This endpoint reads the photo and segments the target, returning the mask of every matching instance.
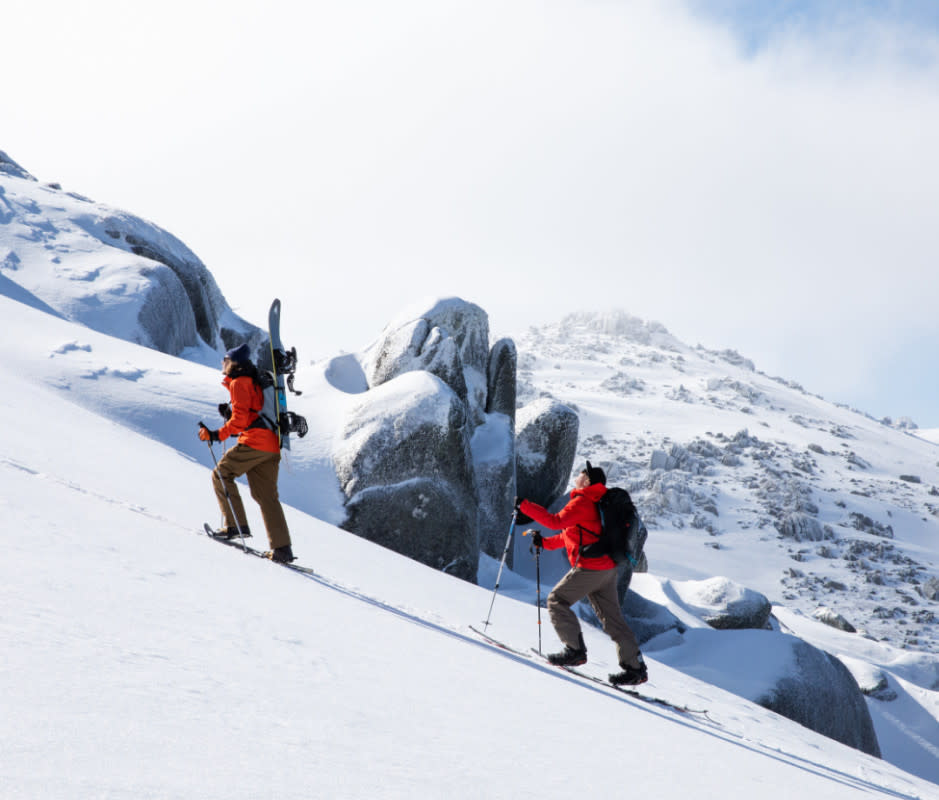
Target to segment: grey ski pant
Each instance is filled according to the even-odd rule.
[[[605,631],[616,644],[619,664],[623,667],[630,666],[638,668],[640,650],[636,637],[622,615],[617,596],[617,569],[599,570],[589,570],[573,567],[554,588],[547,598],[547,607],[554,627],[562,643],[574,649],[581,647],[581,628],[579,620],[571,607],[584,598],[588,598]]]

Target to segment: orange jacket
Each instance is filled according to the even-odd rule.
[[[601,529],[601,520],[596,504],[608,490],[605,485],[596,482],[580,490],[574,489],[571,493],[571,499],[558,514],[551,514],[538,504],[524,499],[520,505],[520,511],[542,525],[553,530],[563,529],[559,535],[543,538],[543,547],[548,550],[554,550],[565,546],[571,566],[591,570],[603,570],[616,568],[616,564],[608,555],[597,558],[586,558],[580,555],[580,547],[597,542]]]
[[[221,383],[229,389],[231,402],[232,416],[218,431],[219,440],[224,440],[233,435],[238,435],[238,443],[263,451],[279,453],[280,449],[277,433],[265,427],[248,428],[258,417],[258,413],[263,407],[263,392],[250,376],[241,376],[234,378],[226,376]]]

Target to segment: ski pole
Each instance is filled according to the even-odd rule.
[[[542,654],[542,643],[541,596],[540,561],[540,554],[542,547],[533,540],[530,551],[534,553],[536,569],[536,584],[538,637],[538,653]],[[523,537],[537,532],[533,530],[528,530],[523,533]]]
[[[487,617],[484,623],[484,630],[490,623],[490,618],[500,583],[503,570],[511,544],[514,532],[518,510],[514,509],[510,527],[497,576],[492,599]]]
[[[542,651],[542,641],[541,598],[540,559],[541,546],[535,546],[536,580],[537,591],[538,639],[538,651],[540,655]]]
[[[215,466],[213,470],[222,486],[228,505],[230,511],[241,540],[242,545],[245,551],[247,551],[247,547],[241,526],[237,519],[232,501],[226,484],[218,470],[219,464],[214,452],[211,440],[207,440],[207,444]],[[200,422],[200,427],[206,427],[204,424]]]

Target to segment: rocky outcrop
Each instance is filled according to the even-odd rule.
[[[819,621],[834,628],[850,633],[856,633],[856,628],[842,615],[828,607],[819,607],[813,614],[814,618]]]
[[[347,417],[342,443],[335,452],[335,462],[341,489],[347,497],[347,518],[342,527],[438,569],[445,569],[467,580],[475,580],[478,556],[477,495],[465,405],[455,392],[436,376],[424,371],[414,371],[362,394],[362,399]]]
[[[563,493],[569,482],[575,456],[579,429],[579,419],[575,411],[557,401],[541,398],[518,410],[516,418],[516,475],[518,495],[546,507]]]
[[[625,617],[641,645],[661,634],[671,631],[683,633],[686,629],[682,622],[666,608],[645,598],[641,595],[632,591],[627,591],[622,601],[621,606]]]
[[[510,417],[514,422],[516,411],[517,389],[517,352],[514,342],[510,339],[501,339],[493,345],[488,357],[487,372],[487,390],[486,413],[498,413]]]
[[[390,324],[363,357],[363,366],[369,385],[373,387],[383,384],[406,372],[420,370],[436,375],[454,391],[467,406],[472,426],[482,424],[487,404],[488,316],[482,308],[457,298],[447,298],[437,302],[429,309]]]
[[[170,233],[136,216],[102,205],[52,183],[42,185],[4,153],[0,153],[0,222],[10,225],[12,246],[0,254],[0,265],[8,270],[12,281],[64,318],[112,335],[177,356],[190,347],[202,351],[202,357],[217,363],[206,347],[218,353],[244,341],[257,350],[264,338],[264,333],[232,312],[209,270],[188,247]]]
[[[716,577],[701,581],[689,581],[676,584],[676,591],[685,606],[713,628],[725,630],[738,629],[766,629],[772,609],[770,601],[760,593],[722,577]]]
[[[513,510],[515,494],[515,449],[512,418],[504,413],[487,414],[487,422],[476,428],[471,442],[479,501],[479,534],[480,550],[495,558],[501,558]],[[513,554],[510,549],[507,559],[507,566],[513,567]]]
[[[463,366],[456,341],[445,332],[426,319],[421,318],[387,331],[368,358],[364,367],[369,386],[374,387],[382,385],[407,372],[414,371],[425,371],[436,376],[453,390],[463,402],[467,402],[467,388],[463,371]]]
[[[417,478],[400,483],[369,488],[355,494],[345,507],[348,515],[343,527],[364,536],[373,542],[432,567],[469,581],[476,581],[478,553],[475,541],[466,534],[475,528],[475,511],[460,487],[430,478]]]
[[[777,523],[777,528],[782,536],[800,542],[812,541],[817,542],[823,541],[826,537],[823,527],[815,517],[803,512],[791,512]]]
[[[828,737],[873,756],[880,757],[880,749],[870,714],[863,695],[851,673],[837,658],[795,637],[788,637],[792,642],[793,666],[785,677],[781,678],[774,687],[756,700],[758,704]]]
[[[361,370],[336,360],[327,373],[331,384],[346,392],[351,385],[364,398],[350,414],[336,458],[337,471],[346,500],[346,528],[437,567],[474,580],[476,569],[470,550],[501,558],[516,496],[523,494],[547,505],[567,486],[577,441],[577,413],[559,404],[539,401],[517,412],[517,351],[511,339],[500,339],[490,349],[488,317],[481,307],[457,298],[446,298],[421,311],[407,313],[386,327],[377,341],[360,357]],[[446,520],[430,507],[436,502],[454,508]]]

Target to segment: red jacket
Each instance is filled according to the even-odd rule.
[[[233,435],[238,435],[238,443],[263,451],[279,453],[280,449],[277,433],[265,427],[248,428],[258,418],[258,413],[263,407],[263,392],[250,376],[241,376],[233,378],[226,376],[221,383],[229,389],[231,401],[232,416],[218,431],[219,440],[224,440]]]
[[[575,489],[571,492],[571,499],[559,513],[553,515],[539,505],[524,499],[520,506],[520,511],[542,525],[553,530],[563,529],[559,535],[543,538],[543,547],[548,550],[555,550],[565,546],[571,566],[591,570],[615,569],[616,564],[608,555],[597,558],[585,558],[580,555],[580,547],[598,541],[601,528],[600,516],[596,504],[608,490],[604,484],[596,483],[588,486],[581,490]]]

